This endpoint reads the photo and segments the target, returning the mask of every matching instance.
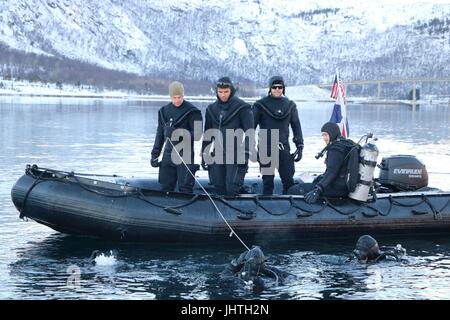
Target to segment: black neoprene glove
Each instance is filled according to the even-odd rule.
[[[307,193],[304,197],[305,202],[309,203],[307,204],[311,204],[316,203],[319,197],[322,192],[322,190],[320,187],[316,186],[313,190]]]
[[[157,157],[156,158],[152,158],[150,161],[151,166],[155,168],[160,166],[160,163]]]
[[[294,153],[290,155],[293,157],[291,158],[295,161],[293,162],[299,162],[302,158],[303,145],[297,145],[297,147]]]

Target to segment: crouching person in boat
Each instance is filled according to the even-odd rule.
[[[325,160],[326,170],[323,174],[319,176],[311,183],[298,184],[292,187],[289,191],[290,194],[305,194],[304,198],[306,202],[311,204],[316,202],[320,196],[333,197],[344,197],[348,196],[349,192],[346,181],[348,172],[347,165],[348,159],[347,155],[355,144],[351,139],[342,138],[339,126],[336,123],[328,122],[322,126],[321,130],[323,139],[326,144],[325,148],[322,152],[326,152],[327,155]]]
[[[216,90],[217,100],[206,108],[205,123],[201,155],[202,157],[202,168],[209,171],[210,182],[214,185],[217,194],[224,195],[234,196],[240,193],[248,167],[248,162],[250,155],[250,149],[254,148],[254,133],[254,121],[251,106],[247,103],[235,96],[236,91],[231,80],[227,77],[223,77],[216,82]]]
[[[178,191],[192,194],[195,182],[194,178],[187,169],[187,166],[194,175],[199,166],[194,164],[194,140],[200,140],[201,136],[202,120],[201,111],[192,104],[184,99],[184,88],[182,83],[176,81],[169,84],[169,94],[172,102],[160,108],[158,112],[158,123],[154,146],[151,152],[151,167],[159,167],[159,182],[163,191],[174,191],[178,182]],[[179,156],[172,147],[180,145],[187,146],[190,142],[190,148],[182,148],[179,152]],[[197,122],[197,128],[200,128],[199,133],[194,134],[194,128]],[[163,148],[163,153],[162,162],[158,160]],[[191,141],[183,141],[188,138]],[[181,156],[185,163],[181,162]]]

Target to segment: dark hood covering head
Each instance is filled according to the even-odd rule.
[[[325,132],[329,134],[330,138],[330,142],[332,142],[341,137],[341,134],[339,126],[335,123],[331,122],[328,122],[324,124],[321,129],[321,132]]]
[[[282,76],[272,76],[269,80],[269,88],[268,95],[271,95],[271,89],[272,85],[282,85],[283,87],[283,95],[285,95],[285,84],[284,80]]]
[[[248,280],[253,277],[258,276],[265,266],[266,257],[262,251],[259,246],[253,246],[252,249],[241,254],[237,260],[232,260],[232,264],[239,267],[239,271],[245,271],[245,276],[243,277]]]
[[[230,88],[231,90],[230,100],[235,94],[236,90],[230,78],[228,77],[222,77],[216,81],[216,95],[220,102],[219,96],[218,98],[217,92],[218,88]]]
[[[372,237],[369,235],[363,235],[358,239],[354,253],[357,257],[359,260],[368,261],[375,260],[382,255],[382,253],[379,248],[377,241]]]

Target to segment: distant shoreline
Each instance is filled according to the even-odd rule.
[[[2,92],[0,91],[0,97],[30,97],[43,98],[92,99],[117,100],[142,101],[170,101],[169,96],[159,95],[148,95],[126,94],[121,95],[107,94],[80,94],[68,93],[54,94],[36,93]],[[348,103],[356,104],[383,105],[413,105],[412,101],[408,100],[375,100],[364,98],[347,99]],[[444,100],[418,100],[415,105],[450,105],[450,100]],[[185,96],[185,99],[189,101],[200,102],[212,102],[217,98],[214,96]],[[330,103],[334,103],[334,100],[330,99],[292,99],[296,102],[307,102]],[[261,97],[239,97],[247,102],[254,102]]]
[[[77,99],[94,99],[117,100],[142,101],[170,101],[169,95],[151,94],[140,94],[136,92],[126,92],[118,90],[105,90],[99,91],[99,88],[91,87],[75,86],[66,84],[46,83],[11,80],[5,79],[0,77],[0,97],[60,98]],[[287,96],[296,102],[328,103],[334,104],[334,100],[330,98],[328,92],[313,85],[307,85],[305,86],[295,86],[286,88]],[[348,102],[354,104],[389,105],[414,105],[413,101],[409,100],[386,99],[382,99],[359,97],[347,97]],[[433,95],[417,101],[415,105],[450,105],[450,101],[449,97],[442,97],[434,99]],[[186,95],[186,100],[197,102],[212,102],[217,98],[212,95],[207,96],[201,95]],[[248,97],[242,97],[240,98],[249,103],[254,102],[267,94],[266,89],[258,89],[257,94],[262,96]]]

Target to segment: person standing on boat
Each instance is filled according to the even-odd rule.
[[[269,91],[267,96],[255,102],[253,108],[255,127],[259,126],[260,132],[259,143],[267,144],[264,149],[260,144],[258,149],[263,182],[263,195],[272,195],[274,188],[274,169],[277,168],[283,185],[283,194],[287,193],[288,189],[294,185],[294,181],[293,177],[295,172],[294,162],[300,161],[302,157],[303,145],[304,147],[302,131],[296,104],[285,96],[285,83],[283,77],[279,76],[274,76],[269,79]],[[289,136],[289,127],[292,127],[293,139],[296,149],[293,154],[290,153]],[[263,149],[267,152],[267,160],[271,159],[269,163],[262,162],[261,151]],[[267,138],[261,135],[262,128],[267,134]],[[273,135],[276,129],[279,135]],[[271,141],[277,137],[277,141]],[[279,150],[272,150],[275,148]],[[274,165],[272,161],[276,162]]]
[[[339,127],[336,123],[328,122],[321,127],[322,137],[326,145],[325,151],[327,155],[325,160],[326,170],[323,174],[317,177],[312,184],[307,184],[299,185],[299,188],[304,190],[299,192],[294,192],[294,194],[302,194],[306,191],[311,190],[307,193],[306,193],[304,198],[307,203],[315,203],[318,199],[320,195],[331,197],[347,197],[349,192],[347,186],[346,179],[348,171],[347,167],[348,159],[348,154],[355,144],[352,140],[343,138]]]
[[[247,171],[251,145],[254,137],[249,137],[249,132],[254,132],[254,121],[252,113],[251,106],[242,100],[235,96],[236,89],[229,77],[222,77],[216,83],[216,92],[217,100],[208,106],[206,111],[204,133],[202,147],[202,168],[209,171],[210,181],[214,186],[217,194],[234,196],[240,193],[240,190],[243,185],[245,175]]]
[[[172,102],[160,108],[158,112],[158,123],[154,146],[151,152],[151,167],[159,167],[159,182],[163,191],[174,191],[177,184],[179,192],[192,193],[195,182],[194,178],[187,169],[186,164],[193,173],[199,168],[194,163],[194,154],[193,150],[194,140],[200,140],[201,135],[195,135],[194,130],[195,122],[200,122],[200,130],[201,128],[202,118],[201,111],[192,104],[184,99],[184,88],[182,83],[176,81],[169,84],[169,94]],[[186,137],[190,139],[190,154],[182,154],[186,150],[179,151],[182,158],[187,160],[183,164],[173,149],[172,142],[176,147]],[[182,135],[179,141],[175,142],[172,136],[177,128],[187,130],[188,136]],[[163,157],[160,163],[158,159],[163,148],[164,147]]]

